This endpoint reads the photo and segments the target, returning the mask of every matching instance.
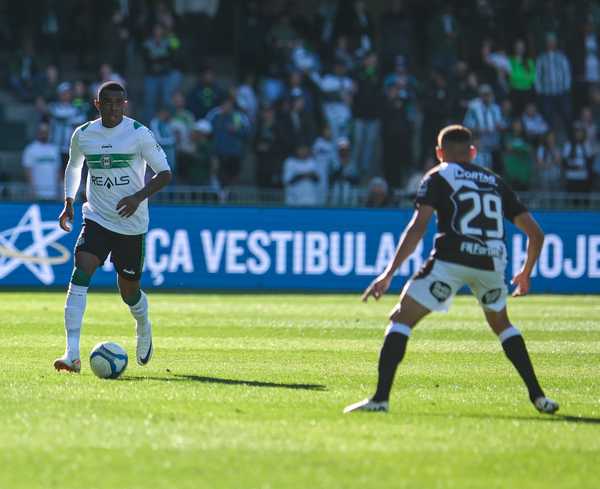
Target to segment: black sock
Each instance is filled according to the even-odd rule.
[[[403,358],[405,353],[408,336],[395,332],[386,335],[379,357],[378,372],[379,374],[376,392],[372,398],[372,400],[377,402],[388,401],[394,378],[397,367]]]
[[[536,377],[533,366],[529,357],[523,337],[519,334],[508,338],[502,342],[502,346],[506,355],[516,369],[526,385],[529,392],[529,397],[532,402],[537,398],[545,395]]]

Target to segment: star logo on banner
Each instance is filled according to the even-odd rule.
[[[57,221],[42,221],[40,206],[34,204],[29,207],[16,226],[0,232],[0,279],[7,276],[20,266],[24,266],[31,271],[37,279],[45,285],[51,285],[54,281],[54,274],[52,266],[62,264],[69,260],[70,256],[69,250],[56,241],[66,234],[60,227]],[[22,235],[31,235],[31,244],[22,249],[18,249],[17,242]],[[56,253],[50,254],[47,249],[52,249]]]

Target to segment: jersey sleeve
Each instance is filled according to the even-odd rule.
[[[147,128],[144,127],[139,129],[141,132],[140,148],[141,156],[155,173],[159,173],[165,171],[170,171],[170,169],[165,152],[157,141],[153,133]]]
[[[417,208],[423,205],[427,205],[437,209],[439,200],[439,177],[436,173],[426,174],[421,181],[418,188],[415,200],[415,207]]]
[[[33,162],[31,152],[32,154],[31,147],[32,146],[27,146],[24,151],[22,157],[22,166],[29,169],[33,167]]]
[[[521,214],[528,211],[527,207],[523,204],[515,192],[502,181],[501,190],[501,195],[503,207],[504,217],[512,222],[513,222],[516,217]]]

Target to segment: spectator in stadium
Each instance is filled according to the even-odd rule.
[[[524,39],[517,39],[514,44],[514,49],[513,54],[510,58],[510,74],[509,78],[510,90],[510,97],[516,113],[521,114],[525,108],[526,104],[534,98],[534,94],[533,90],[535,81],[536,71],[535,61],[527,55],[527,48]]]
[[[344,63],[340,59],[335,59],[333,63],[333,71],[322,76],[316,72],[311,74],[311,78],[320,90],[322,95],[323,102],[322,109],[333,136],[336,140],[341,137],[349,137],[352,114],[350,109],[354,87],[352,79],[347,76],[347,71]]]
[[[589,102],[590,88],[600,82],[600,38],[594,28],[593,19],[588,15],[584,22],[578,25],[570,51],[570,56],[573,62],[573,76],[575,83],[575,88],[573,92],[575,103],[578,110]]]
[[[149,125],[150,130],[153,132],[156,139],[163,149],[166,155],[174,181],[178,174],[176,154],[176,136],[172,126],[173,120],[171,106],[162,106],[159,109],[155,117],[153,117]]]
[[[528,102],[525,107],[525,110],[521,119],[525,135],[528,141],[536,145],[542,141],[543,137],[548,131],[549,127],[542,115],[538,112],[536,104],[533,102]]]
[[[588,193],[591,189],[593,176],[592,169],[592,156],[591,151],[586,141],[586,133],[585,128],[580,121],[576,121],[573,125],[573,135],[572,140],[565,143],[562,154],[563,158],[563,172],[565,184],[567,192],[576,193]],[[583,200],[576,198],[573,203],[579,203]]]
[[[354,122],[353,137],[353,161],[359,175],[372,175],[375,153],[379,140],[380,130],[381,98],[381,80],[379,76],[377,56],[374,52],[370,52],[363,58],[360,69],[354,76],[356,90],[352,106]]]
[[[144,117],[146,121],[150,121],[155,115],[157,104],[168,105],[171,103],[173,73],[174,69],[175,47],[166,35],[165,28],[160,24],[155,24],[152,29],[152,36],[144,42],[142,47],[145,67],[144,86]]]
[[[423,117],[423,122],[421,136],[421,153],[424,155],[428,153],[432,153],[435,139],[441,127],[446,125],[451,114],[453,102],[451,98],[448,86],[448,81],[441,70],[433,68],[430,73],[430,77],[425,86],[421,98]],[[402,185],[397,180],[386,174],[386,178],[390,185],[395,186]]]
[[[221,105],[213,109],[207,114],[206,119],[212,126],[215,145],[215,153],[219,161],[219,179],[223,186],[231,186],[238,182],[246,149],[246,144],[251,134],[251,127],[248,117],[235,106],[235,93],[230,93]]]
[[[309,86],[306,82],[306,79],[304,73],[298,70],[292,70],[288,77],[288,81],[284,96],[287,97],[291,97],[293,92],[294,94],[301,93],[304,100],[304,109],[310,113],[315,114],[316,110],[315,99],[314,93],[311,89],[312,85]]]
[[[60,195],[60,186],[62,179],[62,165],[59,147],[49,141],[49,127],[47,123],[43,123],[38,126],[36,140],[26,146],[23,153],[22,159],[22,163],[30,189],[34,198],[39,199],[58,199]]]
[[[208,112],[221,104],[227,95],[226,93],[216,81],[214,71],[211,66],[207,65],[202,68],[200,74],[199,81],[188,96],[187,105],[197,119],[204,118]]]
[[[97,94],[98,88],[104,83],[110,81],[114,81],[120,84],[124,87],[126,87],[126,83],[123,77],[118,73],[114,71],[112,65],[104,63],[100,65],[98,72],[99,76],[99,80],[91,85],[90,89],[90,93],[94,99]]]
[[[250,72],[248,72],[237,87],[236,92],[236,102],[238,107],[246,114],[253,126],[256,120],[258,109],[258,99],[254,89],[255,81],[254,75]]]
[[[56,100],[57,90],[60,83],[59,71],[56,65],[51,64],[47,66],[43,73],[36,77],[34,84],[34,93],[36,97],[41,97],[44,101],[48,102]]]
[[[354,53],[349,49],[349,45],[348,36],[342,35],[336,38],[332,59],[338,59],[342,64],[343,63],[347,71],[347,72],[351,72],[355,69],[356,65],[356,59]]]
[[[296,148],[294,155],[290,156],[284,161],[282,179],[285,190],[285,201],[286,205],[297,206],[317,206],[320,200],[319,192],[320,188],[319,183],[319,174],[316,162],[311,154],[310,147],[304,142],[300,142]]]
[[[78,110],[81,113],[84,120],[92,120],[96,118],[97,111],[91,102],[95,97],[90,97],[88,88],[83,80],[76,80],[73,85],[73,104]]]
[[[558,42],[556,34],[550,32],[546,37],[546,50],[537,58],[536,69],[535,89],[540,101],[540,109],[545,120],[555,129],[555,118],[559,117],[567,133],[571,126],[571,69],[569,61],[563,52],[558,50]]]
[[[336,30],[339,35],[343,35],[348,38],[349,48],[356,56],[361,57],[367,52],[374,48],[374,25],[370,14],[367,9],[367,3],[363,0],[354,0],[352,3],[348,2],[341,2],[339,7],[338,14],[336,21]]]
[[[514,114],[512,102],[509,98],[505,98],[505,99],[501,101],[500,108],[503,122],[503,126],[502,132],[504,133],[512,126],[512,122],[516,119],[520,118]]]
[[[331,130],[327,124],[324,124],[320,135],[314,142],[312,150],[314,157],[317,163],[318,170],[320,177],[320,186],[319,195],[320,193],[319,205],[324,205],[328,202],[329,194],[329,178],[334,168],[338,167],[338,151],[336,143],[332,138]]]
[[[417,94],[418,83],[415,76],[409,71],[406,57],[402,55],[397,55],[394,60],[394,71],[386,75],[384,81],[384,86],[388,87],[393,84],[396,84],[408,92],[408,97],[411,101],[415,99]]]
[[[512,124],[511,129],[507,134],[504,143],[503,159],[504,177],[508,184],[515,190],[529,190],[533,174],[532,155],[532,147],[525,137],[522,123],[519,119],[515,119]]]
[[[480,75],[483,81],[493,86],[500,99],[503,99],[509,92],[509,77],[511,73],[511,63],[503,47],[494,42],[488,38],[483,41],[481,49],[482,61],[482,67]]]
[[[14,55],[10,61],[9,70],[9,83],[11,88],[20,100],[25,102],[29,102],[33,100],[35,95],[34,88],[34,83],[39,70],[38,63],[36,59],[33,41],[32,37],[26,37],[23,41],[22,46]]]
[[[180,170],[187,166],[186,162],[192,157],[195,150],[195,145],[191,135],[195,125],[195,120],[193,114],[186,107],[185,97],[181,91],[176,91],[173,95],[172,99],[173,115],[170,125],[175,138],[175,142],[176,160],[180,168]]]
[[[579,119],[586,133],[586,142],[593,157],[599,153],[600,147],[600,142],[598,136],[598,126],[594,120],[593,116],[592,111],[589,106],[584,106],[581,110]]]
[[[70,140],[75,127],[85,122],[85,116],[73,103],[73,98],[72,85],[67,82],[63,82],[57,87],[58,101],[49,104],[47,108],[47,114],[50,124],[50,141],[55,144],[60,148],[64,169],[68,160]]]
[[[427,44],[430,62],[430,66],[444,71],[449,70],[453,67],[459,58],[460,48],[460,30],[459,21],[454,11],[454,6],[449,3],[445,3],[442,7],[440,13],[431,20],[428,27]]]
[[[497,169],[498,163],[497,153],[500,148],[502,130],[506,128],[502,115],[501,109],[494,101],[494,95],[491,87],[487,84],[482,84],[479,89],[479,93],[480,97],[471,102],[464,120],[464,125],[477,133],[479,138],[481,151],[490,153],[494,162],[494,169]]]
[[[413,125],[410,117],[408,93],[395,84],[387,87],[381,113],[383,164],[383,173],[386,180],[392,188],[397,188],[402,186],[407,176],[412,171],[412,143]],[[430,147],[434,143],[430,140]]]
[[[536,187],[540,190],[548,192],[559,190],[561,187],[562,158],[561,151],[557,143],[554,131],[548,131],[543,138],[543,142],[537,147],[535,163],[536,163]]]
[[[293,89],[288,98],[281,101],[281,109],[278,118],[278,122],[280,135],[286,154],[292,153],[300,141],[313,142],[317,134],[314,114],[307,112],[305,108],[305,104],[303,94],[300,89]]]
[[[477,98],[479,84],[477,76],[474,71],[469,71],[469,65],[464,61],[459,61],[455,64],[453,75],[449,80],[449,90],[451,94],[452,105],[451,116],[451,120],[464,120],[465,115],[472,100]]]
[[[381,57],[381,64],[384,70],[386,70],[393,66],[394,60],[396,56],[400,55],[414,66],[417,59],[416,24],[412,9],[407,6],[406,0],[393,0],[390,2],[386,2],[387,9],[381,14],[379,25]]]
[[[352,156],[351,147],[349,139],[345,137],[341,137],[336,141],[337,149],[337,159],[331,173],[329,178],[331,187],[330,198],[330,204],[340,206],[355,206],[358,202],[357,186],[359,181],[354,165],[352,163]]]
[[[375,208],[382,208],[391,206],[392,202],[389,193],[389,188],[387,182],[381,177],[374,177],[369,181],[368,190],[366,201],[365,203],[366,207]]]
[[[214,149],[214,143],[211,136],[212,130],[211,124],[202,118],[194,124],[191,134],[191,139],[194,146],[192,157],[187,160],[185,166],[181,165],[182,172],[187,183],[191,185],[210,186],[216,189],[220,188],[218,177],[218,168],[219,164]]]
[[[277,121],[275,108],[269,104],[264,104],[260,112],[257,123],[257,128],[255,133],[254,148],[256,159],[256,179],[257,185],[261,188],[281,188],[282,168],[282,162],[285,156],[284,147],[280,134],[280,127]]]

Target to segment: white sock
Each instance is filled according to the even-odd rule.
[[[148,308],[149,310],[147,295],[141,290],[141,297],[139,301],[134,305],[129,307],[132,315],[136,321],[136,335],[142,335],[146,333],[148,329],[149,325],[148,314]]]
[[[77,285],[70,283],[66,299],[64,316],[65,320],[66,341],[67,339],[66,352],[67,356],[71,359],[76,359],[80,358],[80,354],[79,347],[81,328],[86,305],[88,287]]]

